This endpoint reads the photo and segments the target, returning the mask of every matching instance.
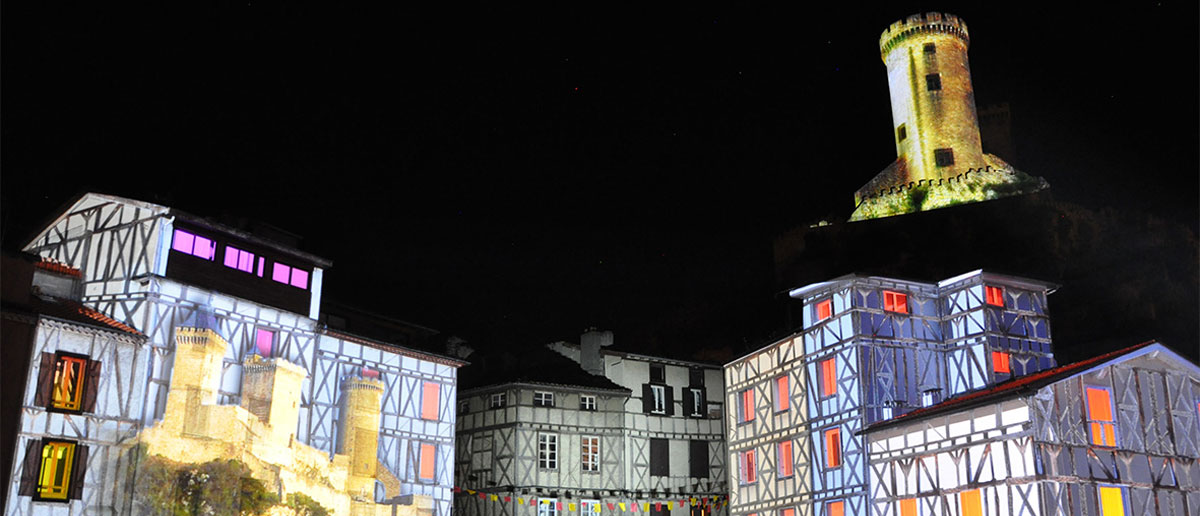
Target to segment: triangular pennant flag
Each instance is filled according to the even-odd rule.
[[[453,488],[453,492],[456,493],[461,493],[462,490],[460,486],[454,486]]]
[[[602,512],[601,511],[599,504],[594,504],[593,507],[593,512],[598,513]],[[611,504],[609,504],[610,506],[610,511],[611,509]]]
[[[568,510],[572,512],[573,512],[576,510],[575,505],[575,503],[568,503]]]
[[[614,506],[613,503],[606,503],[608,510],[612,511],[614,510]],[[597,508],[598,509],[598,505]],[[600,511],[596,511],[598,512]]]
[[[524,499],[520,497],[518,497],[517,500],[518,505],[524,505]]]
[[[478,494],[478,498],[482,500],[486,499],[486,493],[480,492]]]
[[[650,512],[650,505],[648,502],[643,504],[643,512]]]
[[[667,504],[667,510],[669,511],[673,510],[673,502],[668,501]]]
[[[469,489],[467,489],[467,493],[470,495],[475,495],[476,493],[476,491]]]
[[[504,502],[509,503],[507,502],[511,502],[511,497],[509,496],[505,496],[504,498]]]
[[[493,494],[491,495],[490,496],[490,501],[498,501],[499,498],[498,495]]]
[[[660,512],[661,512],[662,508],[662,503],[660,502],[656,502],[655,505],[655,511]]]
[[[624,512],[628,509],[626,509],[626,504],[623,502],[619,502],[618,505],[619,506],[621,511]]]
[[[556,510],[560,512],[563,510],[563,503],[561,502],[556,502],[555,505]]]

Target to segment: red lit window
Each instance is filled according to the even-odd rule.
[[[818,322],[830,318],[832,314],[832,302],[829,298],[816,304],[816,318]]]
[[[101,367],[101,363],[90,359],[83,355],[76,355],[63,352],[53,353],[42,352],[38,373],[38,387],[35,394],[35,405],[56,411],[73,412],[94,412],[96,404]]]
[[[777,448],[777,460],[779,467],[779,477],[784,478],[793,476],[793,464],[794,460],[791,440],[786,440],[778,443]]]
[[[795,516],[795,509],[793,508],[786,508],[779,511],[779,515],[782,516]]]
[[[918,511],[917,500],[914,498],[907,498],[899,501],[899,516],[918,516]]]
[[[255,273],[255,255],[247,251],[241,250],[232,246],[226,246],[225,251],[224,266],[240,270],[244,272],[251,273]]]
[[[775,378],[775,412],[787,411],[789,407],[789,399],[790,395],[789,390],[789,382],[788,377],[786,375]]]
[[[1011,374],[1010,361],[1010,355],[1005,352],[992,351],[992,359],[994,368],[994,372],[998,373]]]
[[[754,405],[753,389],[747,389],[740,392],[741,422],[749,422],[755,420]]]
[[[422,397],[421,418],[428,420],[438,420],[439,416],[439,404],[440,384],[433,382],[423,382]]]
[[[841,452],[840,428],[832,428],[824,431],[825,464],[827,468],[833,468],[840,467],[842,461]]]
[[[756,479],[755,463],[754,450],[747,450],[740,453],[741,457],[740,456],[741,483],[745,484],[754,483]]]
[[[965,491],[960,493],[960,501],[961,509],[960,514],[963,516],[983,516],[981,495],[979,489]]]
[[[1116,441],[1115,424],[1110,391],[1106,388],[1088,386],[1086,390],[1087,417],[1089,422],[1089,430],[1092,444],[1100,446],[1113,447],[1117,445]]]
[[[826,502],[826,516],[844,516],[844,501],[841,500]]]
[[[836,373],[836,358],[832,358],[818,362],[820,378],[819,391],[822,398],[828,397],[836,395],[837,390]]]
[[[1002,307],[1005,306],[1003,292],[1002,288],[994,286],[985,286],[985,291],[986,303],[989,305]]]
[[[425,443],[420,444],[419,471],[419,477],[421,481],[431,482],[435,480],[436,448],[435,444]]]
[[[891,291],[883,291],[884,305],[884,309],[887,311],[901,313],[908,313],[907,295],[903,293]]]

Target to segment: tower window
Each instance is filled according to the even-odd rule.
[[[932,91],[941,90],[940,74],[934,74],[927,74],[925,78],[926,78],[927,90]]]
[[[936,166],[941,167],[949,166],[954,164],[954,159],[953,150],[949,148],[942,149],[936,149],[934,152]]]
[[[936,49],[936,45],[932,43],[928,43],[924,45],[923,50],[925,54],[936,54],[937,50]]]
[[[907,138],[907,133],[905,124],[901,124],[897,129],[897,141],[903,141]]]

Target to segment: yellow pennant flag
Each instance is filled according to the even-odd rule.
[[[476,491],[468,489],[467,492],[470,495],[475,495],[476,493]]]
[[[599,504],[600,503],[592,504],[593,512],[598,513],[602,512],[601,511],[601,508]]]
[[[669,511],[673,509],[673,502],[668,501],[666,505],[667,506],[667,510]]]
[[[626,504],[623,502],[619,502],[618,504],[620,508],[621,511],[626,511]]]
[[[491,495],[490,496],[490,500],[493,501],[498,501],[498,495],[494,494],[493,494]]]
[[[518,497],[517,500],[518,505],[524,505],[524,501],[523,498]]]
[[[643,506],[643,511],[645,512],[649,512],[650,510],[650,504],[648,503],[644,503]]]
[[[575,505],[574,503],[569,503],[568,506],[569,511],[575,512],[574,511],[576,510]]]

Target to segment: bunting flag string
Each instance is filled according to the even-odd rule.
[[[669,511],[675,507],[700,506],[712,509],[719,509],[729,505],[729,495],[691,496],[685,498],[661,499],[650,501],[641,501],[635,500],[599,503],[593,503],[586,506],[581,502],[560,502],[557,498],[533,495],[529,496],[516,496],[493,494],[465,488],[454,486],[452,491],[456,494],[466,494],[466,496],[476,496],[481,500],[496,502],[511,503],[515,500],[517,505],[537,505],[553,503],[556,511],[561,513],[565,509],[573,513],[578,509],[585,510],[590,506],[590,510],[598,515],[605,511],[611,513],[628,513],[651,512],[651,506],[657,513],[665,509]]]

